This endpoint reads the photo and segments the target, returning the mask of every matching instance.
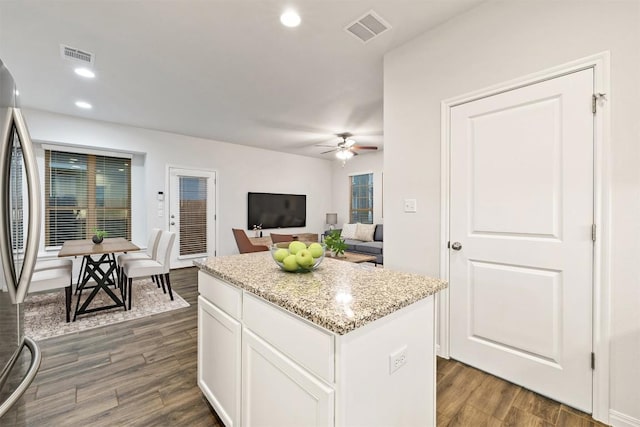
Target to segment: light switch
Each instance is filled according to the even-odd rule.
[[[412,213],[417,212],[417,203],[416,199],[405,199],[404,202],[404,212],[408,212]]]

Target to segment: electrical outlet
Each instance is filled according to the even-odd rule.
[[[404,347],[389,355],[389,374],[393,373],[407,363],[407,346]]]

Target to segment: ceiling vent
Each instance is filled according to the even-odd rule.
[[[64,45],[60,45],[60,52],[63,59],[65,59],[83,63],[88,64],[93,64],[95,58],[93,54],[85,51]]]
[[[345,31],[346,31],[357,38],[364,43],[366,43],[392,27],[373,11],[370,11],[363,16],[345,27]]]

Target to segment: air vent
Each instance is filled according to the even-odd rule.
[[[64,45],[60,45],[60,52],[63,59],[65,59],[83,63],[88,64],[93,64],[95,58],[93,54],[85,51]]]
[[[369,11],[368,13],[345,27],[345,31],[346,31],[357,38],[364,43],[366,43],[392,27],[373,11]]]

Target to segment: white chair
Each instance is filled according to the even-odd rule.
[[[71,301],[72,289],[72,270],[73,262],[69,259],[55,259],[57,260],[39,261],[36,264],[29,287],[29,293],[53,290],[63,288],[65,292],[65,302],[66,322],[70,322]]]
[[[147,247],[145,252],[134,252],[121,254],[117,258],[117,269],[119,282],[123,281],[122,267],[127,261],[138,260],[152,260],[156,258],[158,244],[162,230],[158,228],[151,229],[148,242]]]
[[[70,259],[60,258],[45,260],[38,260],[34,268],[34,272],[39,271],[62,268],[67,268],[72,261]]]
[[[159,239],[157,251],[155,259],[151,260],[133,260],[125,262],[122,268],[125,280],[123,283],[125,299],[128,299],[128,309],[131,310],[133,296],[132,295],[132,285],[133,279],[145,277],[158,277],[162,283],[163,290],[165,290],[165,282],[171,299],[174,300],[172,292],[169,275],[169,266],[172,249],[175,239],[175,233],[171,232],[163,231]],[[126,288],[128,285],[128,292]]]

